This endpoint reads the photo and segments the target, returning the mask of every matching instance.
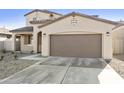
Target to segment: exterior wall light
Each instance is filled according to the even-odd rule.
[[[44,37],[46,34],[47,33],[43,33]]]
[[[109,36],[110,36],[110,32],[106,32],[106,35]]]

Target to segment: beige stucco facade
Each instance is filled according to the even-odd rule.
[[[33,47],[32,43],[30,44],[25,45],[24,42],[24,35],[22,35],[21,38],[21,51],[24,52],[29,52],[29,54],[32,50],[33,52]]]
[[[113,30],[113,53],[116,54],[124,54],[124,26],[121,26]]]
[[[20,47],[21,47],[20,51],[26,53],[31,53],[29,52],[33,51],[33,47],[32,43],[30,44],[25,45],[24,42],[24,36],[27,35],[32,35],[32,33],[30,32],[15,32],[17,33],[13,33],[12,36],[12,50],[15,51],[16,47],[16,42],[15,44],[16,40],[16,36],[20,36]]]
[[[42,55],[45,56],[49,56],[50,54],[50,35],[53,34],[102,34],[102,57],[106,59],[108,59],[112,58],[112,35],[111,33],[108,37],[106,34],[106,32],[110,32],[110,33],[112,32],[112,28],[114,27],[113,25],[98,21],[82,17],[78,16],[75,17],[77,21],[77,24],[73,25],[72,23],[71,25],[71,21],[73,17],[71,16],[70,16],[66,18],[49,25],[45,27],[43,27],[38,31],[42,31],[42,34],[46,33],[45,37],[43,34],[42,39]]]
[[[12,47],[13,52],[16,48],[15,49],[16,44],[15,46],[15,40],[17,35],[20,35],[20,41],[21,39],[20,43],[20,47],[21,47],[20,51],[25,52],[30,52],[34,51],[34,53],[37,53],[37,31],[39,31],[39,29],[37,29],[39,25],[43,25],[41,24],[31,24],[30,21],[42,20],[46,20],[50,19],[50,13],[47,13],[37,11],[30,13],[30,14],[25,16],[26,22],[26,26],[33,26],[34,31],[32,32],[24,31],[20,32],[16,31],[18,32],[13,32],[12,38],[13,36],[12,42],[13,40]],[[32,41],[31,42],[33,43],[25,45],[24,42],[24,36],[27,35],[28,33],[29,35],[32,34],[33,36]],[[53,15],[52,20],[61,16],[62,15],[54,14]],[[33,19],[36,18],[35,20]]]
[[[117,46],[118,42],[118,38],[124,38],[123,31],[123,29],[115,29],[119,31],[115,31],[114,27],[116,27],[116,25],[109,22],[102,21],[98,19],[99,20],[95,20],[98,18],[93,18],[82,16],[79,14],[74,13],[73,15],[69,14],[71,15],[61,18],[61,16],[59,15],[54,14],[54,18],[58,19],[54,21],[44,25],[45,24],[30,24],[30,21],[34,20],[32,19],[36,17],[37,17],[37,20],[41,20],[50,19],[49,14],[50,16],[50,14],[38,12],[35,12],[25,16],[26,18],[26,26],[33,26],[33,32],[28,32],[24,31],[20,33],[14,32],[13,35],[13,51],[15,48],[15,39],[14,37],[19,34],[20,36],[21,34],[21,51],[24,52],[29,52],[34,51],[32,52],[37,53],[38,51],[38,46],[39,48],[38,41],[38,33],[42,34],[41,35],[41,50],[42,56],[50,56],[50,35],[68,34],[72,35],[73,34],[101,34],[102,36],[102,54],[102,58],[106,59],[110,59],[113,57],[113,53],[115,53],[119,51],[123,51],[124,50],[119,50],[119,47]],[[32,34],[32,43],[29,45],[24,45],[24,36],[27,34]],[[75,20],[76,22],[73,21]],[[121,42],[120,40],[119,42]],[[108,33],[110,34],[107,34]]]

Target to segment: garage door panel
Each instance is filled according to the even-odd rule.
[[[102,48],[101,44],[102,40],[101,42],[101,35],[97,35],[99,34],[95,35],[51,35],[50,38],[50,55],[53,56],[63,56],[78,57],[101,57],[101,46]]]

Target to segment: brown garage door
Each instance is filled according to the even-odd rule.
[[[70,57],[83,57],[87,58],[85,57],[90,58],[99,58],[101,57],[102,45],[102,38],[100,34],[85,34],[81,35],[51,35],[50,38],[50,55],[53,56],[62,56],[67,57],[65,56]]]

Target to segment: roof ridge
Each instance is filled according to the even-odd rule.
[[[118,25],[120,23],[106,19],[95,17],[91,15],[84,14],[77,12],[72,12],[70,13],[65,15],[54,20],[43,25],[37,27],[39,27],[40,28],[47,25],[62,19],[68,16],[73,15],[77,15],[88,18],[99,21],[104,22],[109,24]]]
[[[51,14],[49,13],[51,13],[59,15],[63,15],[62,14],[51,11],[50,11],[46,9],[35,9],[25,14],[24,16],[26,16],[34,12],[43,12]]]
[[[111,30],[115,30],[115,29],[120,27],[123,26],[124,26],[124,24],[122,23],[121,23],[117,25]]]
[[[118,22],[107,19],[102,18],[93,16],[93,15],[84,14],[79,12],[75,12],[78,14],[85,16],[92,17],[93,19],[97,19],[103,21],[107,21],[112,22],[116,24],[120,24]]]

